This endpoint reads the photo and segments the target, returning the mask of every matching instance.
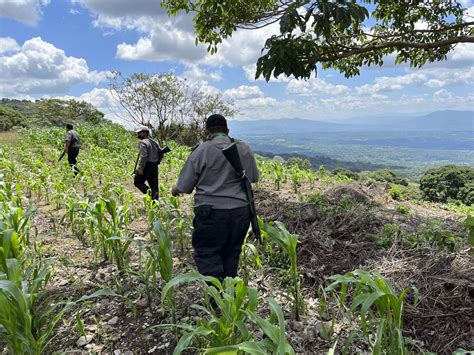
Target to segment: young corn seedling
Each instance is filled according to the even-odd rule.
[[[303,178],[303,172],[299,169],[298,165],[295,165],[291,168],[290,173],[292,184],[294,194],[298,192],[300,185],[301,187],[301,182]]]
[[[48,298],[42,301],[37,297],[48,281],[51,274],[50,268],[53,261],[41,262],[35,262],[27,268],[23,278],[18,261],[14,259],[0,260],[6,272],[0,271],[0,331],[10,354],[26,354],[39,355],[44,353],[44,349],[50,341],[50,336],[54,328],[68,310],[79,302],[95,297],[116,295],[112,292],[107,290],[100,290],[89,296],[83,297],[75,302],[67,301],[52,304]]]
[[[277,162],[272,162],[273,174],[273,178],[276,190],[280,190],[280,184],[284,179],[284,168],[282,164]]]
[[[115,260],[118,270],[124,272],[128,264],[128,250],[134,239],[127,231],[128,220],[127,209],[117,205],[116,200],[110,199],[101,199],[95,203],[95,207],[93,211],[99,232],[99,242],[96,247],[96,256],[101,250],[105,260],[111,257]]]
[[[184,253],[184,249],[186,248],[189,234],[191,233],[192,222],[189,216],[184,215],[180,215],[172,220],[170,223],[175,234],[176,238],[176,245],[179,246],[180,254],[183,255]]]
[[[247,241],[248,233],[243,244],[240,259],[240,264],[243,271],[243,279],[245,284],[248,285],[249,277],[249,266],[253,270],[259,269],[263,275],[264,270],[259,254],[258,250],[255,245]]]
[[[241,278],[227,278],[221,283],[216,278],[195,273],[188,273],[179,275],[166,284],[162,292],[162,300],[166,298],[173,287],[179,284],[198,281],[202,283],[206,296],[205,306],[196,305],[192,306],[205,314],[196,326],[188,325],[176,325],[185,331],[172,354],[180,354],[189,347],[191,343],[201,344],[201,351],[210,354],[238,353],[243,351],[258,354],[274,353],[283,354],[294,354],[293,349],[286,339],[284,318],[281,309],[273,299],[268,300],[271,311],[271,316],[269,321],[263,319],[255,313],[259,297],[257,289],[246,286]],[[257,326],[265,333],[266,338],[259,340],[255,339],[253,327]],[[210,298],[216,306],[211,306]]]
[[[289,233],[289,232],[281,222],[276,221],[272,224],[268,224],[264,225],[264,229],[272,241],[277,244],[282,251],[286,254],[290,262],[289,275],[292,283],[290,291],[293,299],[292,311],[296,320],[299,320],[300,316],[305,311],[305,304],[300,289],[300,278],[297,259],[297,253],[298,235]]]
[[[172,248],[171,238],[168,232],[163,227],[160,221],[154,221],[152,230],[153,234],[153,239],[158,245],[158,258],[159,264],[160,274],[164,281],[167,282],[172,278],[173,269]]]
[[[390,354],[407,354],[408,352],[403,335],[403,316],[404,300],[410,291],[413,291],[414,299],[414,304],[416,304],[418,299],[418,290],[414,287],[404,289],[399,296],[389,281],[376,272],[367,272],[363,270],[356,270],[342,275],[335,275],[328,278],[334,282],[326,288],[326,291],[334,291],[340,287],[339,296],[340,307],[342,307],[350,293],[351,300],[350,311],[354,315],[357,313],[360,317],[362,332],[367,343],[375,354],[387,353]]]

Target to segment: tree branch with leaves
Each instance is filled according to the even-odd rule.
[[[259,28],[278,22],[280,33],[270,36],[263,45],[262,54],[257,63],[256,78],[262,76],[268,81],[272,76],[277,77],[282,74],[299,78],[309,78],[319,63],[324,69],[331,68],[336,69],[348,77],[359,75],[361,67],[365,65],[377,65],[382,66],[387,55],[396,54],[396,64],[405,62],[414,67],[420,67],[429,62],[433,62],[447,59],[447,54],[459,43],[474,43],[474,21],[468,21],[465,9],[459,1],[451,0],[303,0],[296,1],[260,0],[203,0],[198,2],[182,0],[163,0],[162,5],[167,8],[170,15],[175,15],[183,11],[193,13],[196,33],[196,42],[208,44],[208,51],[213,54],[221,42],[232,35],[238,28],[245,29]]]

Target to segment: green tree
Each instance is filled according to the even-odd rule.
[[[192,133],[191,141],[197,140],[200,135],[202,124],[210,113],[220,113],[228,117],[234,116],[237,112],[232,102],[224,100],[221,95],[212,95],[203,93],[200,89],[192,87],[183,79],[178,77],[171,73],[150,74],[142,73],[135,73],[128,77],[124,77],[117,71],[111,79],[110,89],[112,93],[127,113],[129,121],[137,125],[144,125],[153,129],[157,129],[161,139],[174,138],[184,132]],[[192,130],[184,130],[186,125]]]
[[[185,84],[183,80],[178,78],[171,73],[152,74],[144,73],[135,73],[127,77],[123,77],[120,72],[115,72],[111,79],[110,88],[112,93],[127,113],[129,121],[137,125],[143,125],[153,129],[158,129],[161,139],[165,139],[167,135],[165,130],[170,123],[176,123],[180,117],[183,110],[185,95],[182,89]]]
[[[87,122],[96,124],[102,121],[104,117],[104,113],[103,113],[97,109],[91,104],[87,102],[83,101],[79,101],[72,99],[67,102],[66,114],[69,119],[75,122]]]
[[[337,176],[337,175],[341,176],[345,176],[353,180],[357,180],[359,179],[359,175],[355,172],[349,169],[342,167],[337,167],[332,171],[333,175]]]
[[[450,200],[457,200],[469,205],[474,204],[474,168],[467,166],[449,165],[428,170],[424,174],[420,179],[420,189],[425,199],[435,202],[446,202]]]
[[[263,76],[266,80],[283,74],[300,78],[309,78],[319,62],[323,68],[334,68],[348,77],[358,75],[361,65],[383,65],[385,56],[392,53],[396,54],[396,63],[408,62],[411,66],[419,67],[428,62],[444,60],[457,43],[474,42],[473,22],[465,20],[463,7],[460,1],[424,0],[397,1],[379,0],[298,0],[294,1],[266,0],[204,0],[200,1],[172,0],[162,0],[162,5],[166,7],[170,15],[175,15],[183,11],[193,13],[196,36],[196,42],[206,43],[211,54],[217,52],[217,45],[230,36],[239,28],[250,29],[263,27],[278,21],[281,33],[268,38],[263,46],[262,56],[258,59],[256,77]]]
[[[28,118],[21,113],[13,109],[0,105],[0,131],[8,131],[15,127],[26,127],[28,122]]]
[[[98,123],[103,120],[104,115],[101,111],[97,110],[93,105],[87,102],[73,99],[69,100],[55,99],[42,99],[34,102],[34,107],[35,111],[32,115],[32,125],[43,125],[62,126],[69,122],[75,123],[80,122]]]
[[[67,113],[67,105],[66,101],[59,99],[43,99],[35,101],[34,107],[35,105],[35,112],[33,115],[33,124],[39,126],[43,125],[62,126],[70,120]]]
[[[372,171],[367,173],[367,176],[377,181],[397,184],[405,186],[408,186],[408,181],[405,179],[397,175],[392,171],[388,169],[380,169],[382,170],[378,170]]]
[[[311,168],[311,163],[308,159],[304,159],[299,157],[291,157],[286,161],[286,165],[290,167],[297,165],[299,169],[304,170],[310,170]]]

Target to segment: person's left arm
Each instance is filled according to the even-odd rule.
[[[179,175],[178,180],[176,185],[172,187],[172,192],[171,190],[173,196],[177,196],[180,194],[185,193],[190,194],[194,189],[198,180],[199,176],[199,170],[197,167],[197,158],[195,153],[193,152],[187,160],[184,165]]]

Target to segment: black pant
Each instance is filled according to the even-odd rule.
[[[79,170],[76,165],[77,163],[77,157],[79,153],[80,148],[78,147],[69,147],[68,150],[68,162],[73,171],[75,176],[79,173]]]
[[[226,277],[236,277],[238,268],[239,258],[243,242],[250,224],[250,212],[248,207],[237,208],[228,210],[212,209],[208,206],[195,207],[195,217],[193,222],[194,228],[192,239],[192,243],[194,250],[194,259],[199,272],[203,275],[215,277],[221,281]]]
[[[158,199],[159,195],[158,176],[158,162],[147,162],[142,175],[136,174],[134,180],[134,184],[142,193],[146,193],[150,188],[151,192],[152,199]],[[149,187],[144,183],[148,182]]]

